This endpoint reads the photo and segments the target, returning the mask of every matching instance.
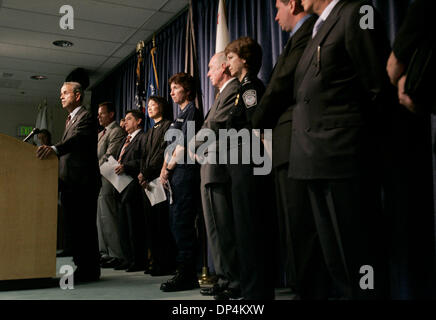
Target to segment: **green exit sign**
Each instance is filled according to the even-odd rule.
[[[33,129],[33,126],[19,126],[18,129],[18,136],[21,137],[25,137],[31,133]]]

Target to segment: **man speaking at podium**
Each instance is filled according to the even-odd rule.
[[[98,243],[96,222],[97,198],[101,184],[97,156],[97,124],[95,118],[82,104],[84,96],[82,86],[77,82],[66,82],[62,86],[60,96],[62,107],[69,113],[61,141],[53,146],[40,146],[37,150],[38,159],[44,159],[53,154],[59,156],[59,188],[61,192],[61,204],[65,217],[66,231],[71,240],[73,260],[77,267],[74,276],[75,283],[99,280],[100,273]]]

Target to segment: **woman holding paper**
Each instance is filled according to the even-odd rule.
[[[147,243],[149,255],[149,263],[145,271],[153,276],[158,276],[170,274],[175,270],[175,244],[169,226],[169,209],[167,201],[152,204],[147,196],[145,202],[145,211],[147,222],[146,226],[147,230]],[[139,182],[144,189],[152,193],[156,191],[156,185],[160,183],[159,178],[164,157],[164,152],[167,145],[164,139],[165,134],[171,124],[167,114],[170,109],[170,105],[165,98],[158,96],[151,96],[148,101],[148,114],[150,118],[154,120],[154,126],[147,131],[145,139],[145,148],[138,177]]]
[[[172,198],[170,205],[170,227],[177,246],[177,254],[176,258],[177,266],[176,276],[161,285],[161,290],[166,292],[188,290],[199,287],[195,264],[197,244],[195,222],[199,205],[199,187],[200,183],[199,166],[191,159],[187,159],[187,153],[185,147],[192,137],[188,137],[189,132],[194,134],[201,127],[202,115],[193,102],[196,96],[196,87],[194,78],[186,73],[177,73],[169,79],[172,100],[179,106],[178,115],[170,127],[169,135],[175,138],[167,148],[171,150],[174,145],[173,151],[165,151],[165,158],[160,176],[161,181],[170,191]],[[179,133],[176,138],[175,133]]]

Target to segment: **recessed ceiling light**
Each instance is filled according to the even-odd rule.
[[[47,78],[46,76],[40,75],[36,75],[29,77],[34,80],[46,80]]]
[[[61,47],[69,47],[73,46],[73,43],[69,41],[65,40],[58,40],[53,42],[53,45]]]

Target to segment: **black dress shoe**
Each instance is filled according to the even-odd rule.
[[[213,286],[208,288],[204,288],[200,289],[200,294],[201,294],[205,296],[214,296],[222,292],[224,289],[220,286],[218,284],[214,284]]]
[[[115,259],[115,258],[108,255],[104,255],[100,257],[100,263],[104,263],[112,260]]]
[[[197,277],[195,273],[193,274],[189,274],[181,272],[176,272],[175,276],[164,283],[162,283],[160,289],[165,292],[170,292],[190,290],[199,288],[198,278]]]
[[[125,262],[122,263],[112,269],[116,270],[124,270],[128,269],[131,265],[131,263]]]
[[[134,272],[143,271],[145,270],[145,266],[144,265],[140,265],[132,264],[134,265],[130,265],[126,270],[126,272]]]
[[[123,260],[115,258],[112,258],[111,260],[104,262],[100,264],[101,268],[113,268],[117,267],[122,264],[123,264]]]
[[[217,294],[214,297],[215,300],[238,300],[242,299],[242,298],[240,290],[229,288],[228,288]]]

